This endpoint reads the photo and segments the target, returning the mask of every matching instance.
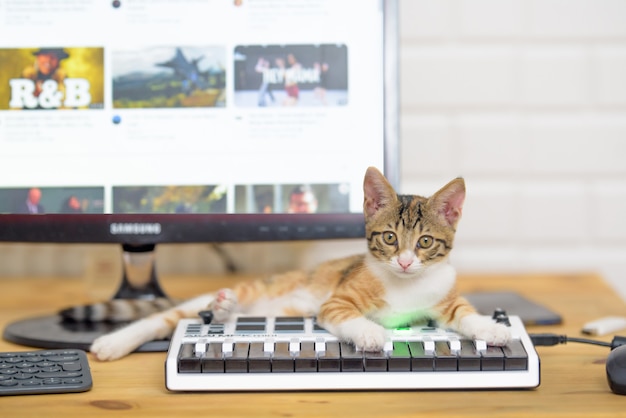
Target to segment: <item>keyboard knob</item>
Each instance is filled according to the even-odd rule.
[[[211,323],[213,318],[213,314],[212,311],[208,310],[204,310],[206,311],[200,311],[198,314],[201,318],[203,322],[203,323],[207,325]]]
[[[496,308],[493,313],[492,315],[492,319],[496,320],[498,317],[507,316],[507,314],[505,310],[501,308]]]
[[[500,314],[497,316],[495,318],[496,323],[503,324],[507,326],[511,326],[508,316],[505,312],[504,314]]]

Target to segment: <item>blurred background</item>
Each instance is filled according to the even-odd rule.
[[[626,79],[626,0],[400,0],[401,172],[401,192],[430,195],[454,177],[464,176],[467,188],[464,216],[459,227],[452,260],[460,273],[537,272],[568,272],[591,271],[600,273],[626,300]],[[116,245],[4,244],[0,244],[0,277],[67,276],[88,280],[118,280],[121,269],[121,249]],[[365,251],[363,239],[317,243],[228,244],[221,247],[241,272],[258,273],[310,266],[327,258]],[[211,244],[161,245],[157,250],[157,268],[160,275],[221,273],[226,271],[224,260]]]

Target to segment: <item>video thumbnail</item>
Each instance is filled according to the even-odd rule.
[[[236,210],[239,213],[349,213],[349,185],[345,184],[284,184],[282,185],[239,185],[235,186]]]
[[[325,44],[321,45],[263,45],[237,46],[234,53],[235,85],[234,101],[237,106],[244,107],[287,106],[345,106],[348,102],[348,74],[347,49],[345,45]]]
[[[113,187],[113,213],[226,213],[227,187],[212,185],[208,186],[125,186]]]
[[[99,109],[104,107],[104,91],[103,48],[53,47],[0,49],[0,99],[0,110],[20,109]]]
[[[32,187],[29,188],[0,189],[0,213],[37,214],[45,214],[49,213],[54,214],[62,213],[66,214],[77,213],[104,213],[104,187]]]
[[[136,50],[112,51],[113,94],[113,108],[157,108],[200,107],[224,107],[226,103],[225,92],[226,79],[225,62],[225,49],[221,47],[154,47]]]

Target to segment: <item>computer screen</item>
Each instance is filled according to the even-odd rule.
[[[302,0],[297,2],[276,0],[58,1],[25,2],[6,0],[0,4],[0,181],[0,241],[144,243],[300,239],[358,236],[362,232],[349,215],[362,212],[362,180],[366,167],[372,165],[384,170],[392,183],[397,183],[395,104],[397,97],[393,47],[395,26],[389,2],[378,0]],[[283,216],[296,213],[316,214],[308,218]],[[37,218],[14,215],[39,214]]]
[[[362,181],[367,166],[379,167],[394,186],[398,184],[398,133],[397,4],[395,0],[80,0],[1,1],[0,8],[0,242],[117,243],[124,247],[125,272],[117,297],[150,297],[162,295],[153,268],[144,269],[149,277],[133,278],[127,270],[129,262],[134,268],[158,243],[227,242],[353,238],[364,236]],[[25,342],[46,347],[67,346],[62,342]],[[67,330],[55,329],[55,317],[48,323],[56,337]]]

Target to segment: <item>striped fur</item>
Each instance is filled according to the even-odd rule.
[[[176,302],[166,298],[156,298],[154,299],[113,299],[108,301],[87,305],[83,305],[70,307],[59,312],[60,316],[66,321],[87,322],[110,322],[115,323],[132,321],[172,308]]]
[[[479,316],[471,305],[457,293],[455,282],[457,274],[448,261],[465,196],[464,179],[454,179],[430,198],[413,195],[398,195],[379,171],[371,166],[364,175],[364,210],[368,251],[364,254],[326,262],[309,272],[295,271],[247,282],[184,302],[160,313],[153,313],[120,330],[97,339],[90,348],[99,360],[113,360],[128,354],[144,342],[170,335],[179,319],[197,316],[198,311],[209,307],[218,321],[227,320],[231,314],[269,315],[317,315],[319,321],[329,332],[366,350],[380,350],[385,342],[385,327],[393,327],[432,319],[469,337],[484,339],[490,344],[504,345],[510,336],[506,327]],[[127,313],[141,312],[139,309],[125,309]]]

